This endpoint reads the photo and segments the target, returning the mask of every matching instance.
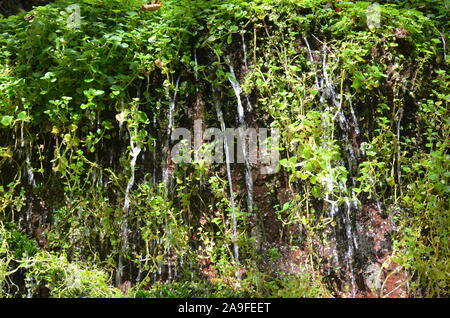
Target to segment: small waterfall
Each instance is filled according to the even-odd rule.
[[[103,184],[103,169],[100,167],[99,156],[100,149],[104,149],[104,140],[102,139],[100,144],[99,145],[99,149],[98,147],[95,151],[95,163],[97,166],[93,168],[91,176],[92,178],[92,185],[95,185],[97,188],[102,186]],[[96,124],[96,130],[97,132],[100,128],[101,124],[100,123],[100,116],[98,111],[97,110],[96,119],[97,117]]]
[[[170,102],[169,107],[169,111],[168,126],[167,131],[169,138],[171,134],[174,122],[174,117],[176,102],[178,90],[179,86],[180,76],[179,76],[176,82],[174,94]]]
[[[176,102],[177,95],[179,86],[180,76],[179,76],[176,82],[174,95],[169,105],[169,114],[168,133],[169,137],[171,134],[174,122],[174,117]]]
[[[134,141],[131,132],[130,134],[131,157],[130,166],[131,174],[126,189],[125,194],[125,198],[123,208],[123,220],[122,220],[120,233],[122,242],[122,246],[121,253],[119,256],[117,275],[116,280],[119,285],[122,281],[124,264],[123,266],[123,256],[127,253],[129,248],[128,237],[128,220],[130,205],[130,192],[135,182],[135,172],[136,162],[139,155],[142,149],[138,142]]]
[[[132,158],[130,162],[131,176],[126,188],[125,197],[125,202],[123,207],[123,211],[128,214],[130,202],[129,194],[130,196],[130,191],[132,188],[134,184],[135,180],[135,168],[137,159],[142,149],[138,143],[131,140],[130,144],[132,149]]]
[[[397,195],[401,195],[401,183],[401,146],[400,142],[401,132],[401,123],[404,111],[402,106],[401,105],[397,112],[396,117],[398,118],[397,121],[397,134],[396,138],[397,146],[396,152],[397,152],[397,179],[396,192],[397,190],[397,186],[399,192],[396,196],[397,198]]]
[[[170,148],[169,150],[171,136],[174,123],[174,119],[176,103],[177,95],[179,86],[180,76],[179,76],[176,82],[174,95],[173,96],[169,104],[169,112],[167,132],[166,139],[167,137],[165,153],[166,153],[166,159],[164,164],[162,176],[163,182],[166,186],[168,186],[170,177],[170,168],[169,164],[170,156]]]
[[[153,149],[152,154],[153,164],[152,169],[153,167],[152,174],[152,182],[155,186],[156,184],[156,180],[157,180],[156,176],[157,166],[157,138],[153,138],[153,142],[152,143]],[[156,116],[154,114],[153,119],[153,126],[156,131],[157,123]]]
[[[326,161],[326,165],[327,175],[324,183],[327,189],[325,200],[330,204],[329,210],[330,216],[334,219],[340,219],[344,223],[347,245],[347,249],[345,255],[345,262],[350,274],[350,280],[352,295],[354,298],[356,283],[353,267],[354,251],[354,247],[357,248],[357,241],[352,229],[351,210],[352,206],[348,196],[348,190],[345,184],[337,182],[330,161]],[[322,120],[324,128],[324,139],[332,136],[333,122],[330,122],[327,116],[323,116]],[[341,195],[343,195],[345,201],[342,207],[338,206],[335,200],[330,199],[330,195],[334,192],[337,185]],[[326,142],[321,148],[328,149]],[[337,233],[335,229],[335,237]]]
[[[233,239],[233,253],[236,264],[239,262],[239,250],[237,240],[238,240],[237,233],[237,226],[235,205],[234,196],[232,177],[231,175],[230,154],[227,138],[224,138],[224,144],[226,164],[227,177],[228,181],[230,194],[231,212],[232,223]],[[215,101],[215,106],[218,119],[220,123],[221,129],[225,136],[226,126],[224,121],[223,114],[221,108],[219,104],[219,100],[216,95],[214,99]]]
[[[247,58],[247,49],[245,39],[245,35],[244,37],[245,31],[243,31],[240,33],[242,41],[243,59],[243,63],[247,72],[248,69]]]
[[[19,215],[18,220],[18,228],[21,229],[22,227],[23,219],[23,215]]]
[[[123,120],[119,120],[119,137],[121,138],[123,130]],[[123,114],[124,112],[124,103],[123,98],[121,98],[120,103],[121,107],[120,105],[120,114]]]
[[[333,120],[337,117],[341,133],[340,137],[346,154],[345,158],[347,162],[350,181],[354,186],[354,180],[353,173],[357,164],[357,160],[350,136],[350,126],[346,117],[342,109],[342,94],[339,97],[332,82],[330,81],[327,70],[327,47],[324,47],[324,51],[322,69],[322,76],[321,81],[324,85],[320,85],[324,88],[321,98],[321,102],[325,102],[329,100],[336,110]],[[349,195],[355,196],[348,189],[346,184],[339,182],[338,189],[340,193],[344,198],[344,205],[338,208],[333,202],[330,207],[330,215],[334,218],[341,221],[344,227],[346,244],[347,249],[345,255],[345,259],[350,276],[351,289],[352,297],[355,297],[356,291],[356,282],[354,270],[354,259],[357,248],[358,250],[357,234],[353,226],[352,209],[357,207],[356,202],[350,202]],[[328,191],[336,186],[336,182],[333,178],[328,184]],[[351,106],[351,111],[355,125],[355,129],[359,130],[353,108]],[[311,50],[307,41],[308,50]]]
[[[194,53],[194,57],[195,65],[194,74],[196,85],[196,92],[197,94],[199,90],[198,85],[198,64],[197,53],[195,49]]]
[[[164,154],[165,158],[163,165],[162,180],[165,187],[167,191],[166,194],[171,191],[171,187],[170,182],[172,172],[170,153],[170,145],[172,132],[174,125],[174,120],[176,104],[179,85],[180,80],[181,76],[178,76],[175,86],[175,90],[169,104],[169,110],[168,123],[166,135],[166,141]],[[170,242],[171,234],[166,220],[164,225],[165,229],[165,234],[168,238],[168,242],[166,250],[166,254],[170,256],[167,258],[168,266],[168,280],[169,282],[172,278],[171,263],[170,259],[171,249],[171,244]],[[159,264],[157,276],[161,278],[162,272],[162,268],[165,264]]]
[[[360,136],[360,130],[357,118],[355,114],[354,107],[353,109],[353,104],[351,98],[347,98],[348,102],[351,113],[352,118],[354,125],[354,127],[356,135]]]
[[[324,182],[327,190],[325,198],[325,201],[330,204],[330,216],[334,218],[337,214],[339,210],[336,201],[331,199],[329,195],[333,194],[336,184],[335,178],[331,164],[330,160],[326,160],[326,168],[327,174],[326,174]],[[329,142],[331,138],[333,129],[333,122],[330,122],[329,116],[326,116],[326,113],[323,113],[321,119],[324,132],[324,135],[322,139],[323,143],[321,147],[326,150],[330,148],[327,144],[327,140]]]
[[[244,110],[242,105],[241,96],[242,91],[239,83],[237,79],[233,68],[230,63],[229,68],[230,66],[230,72],[231,76],[228,78],[236,95],[237,101],[238,121],[239,125],[245,126],[245,117]]]
[[[247,47],[246,45],[244,33],[246,31],[244,31],[239,34],[241,34],[242,44],[243,57],[243,61],[242,61],[245,68],[245,72],[248,72],[247,53]],[[247,112],[251,112],[253,109],[249,96],[246,93],[245,96],[247,104]]]
[[[351,291],[353,299],[355,297],[356,289],[356,282],[353,264],[354,261],[355,251],[358,248],[357,239],[353,230],[351,213],[352,215],[352,205],[348,197],[347,190],[345,184],[340,183],[340,187],[341,193],[345,194],[345,200],[344,205],[342,208],[344,215],[343,219],[344,223],[347,240],[347,247],[346,258],[347,264],[350,274]]]
[[[32,146],[30,144],[30,148],[29,150],[26,146],[24,135],[24,124],[22,121],[20,129],[20,147],[25,150],[25,158],[24,175],[27,177],[28,183],[32,188],[35,188],[36,186],[35,178],[33,170],[31,164],[31,150]]]
[[[251,167],[248,152],[247,154],[246,143],[242,135],[240,137],[242,141],[243,149],[242,149],[245,161],[245,178],[247,190],[247,202],[248,212],[251,213],[254,218],[255,222],[257,221],[256,216],[253,211],[253,181]],[[237,100],[237,104],[238,120],[239,128],[243,131],[247,130],[247,125],[245,119],[244,110],[241,99],[241,88],[239,83],[236,78],[233,67],[229,64],[231,76],[229,79],[235,93]]]
[[[314,57],[313,57],[310,45],[307,39],[308,38],[304,38],[304,40],[306,44],[310,60],[310,61],[315,67],[315,64]],[[316,68],[314,73],[315,79],[315,84],[318,91],[320,88],[319,80],[318,77]]]
[[[31,203],[29,203],[28,206],[26,213],[26,218],[25,218],[29,233],[33,233],[32,214],[33,216],[33,207]]]
[[[28,180],[28,183],[31,187],[35,188],[36,186],[35,178],[33,170],[31,166],[31,159],[30,152],[28,151],[26,151],[26,165],[25,169]]]
[[[20,147],[23,148],[25,147],[24,132],[24,122],[21,123],[20,138]]]

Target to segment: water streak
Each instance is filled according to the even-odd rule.
[[[194,57],[195,65],[194,74],[196,85],[196,92],[197,94],[199,90],[198,87],[198,65],[197,54],[196,49],[194,53]]]
[[[130,140],[131,154],[130,167],[131,173],[130,178],[127,185],[125,193],[125,198],[123,208],[123,219],[121,225],[121,234],[122,246],[121,253],[119,256],[119,258],[116,280],[119,285],[122,281],[124,264],[123,263],[123,256],[127,253],[129,248],[128,235],[128,220],[130,205],[130,192],[134,185],[135,181],[135,174],[136,162],[140,153],[142,149],[138,141],[135,141],[132,135],[130,133]]]
[[[323,102],[328,99],[336,109],[333,119],[337,118],[341,132],[341,136],[345,150],[350,179],[354,186],[354,181],[353,172],[356,165],[357,161],[350,136],[350,125],[342,109],[342,92],[339,97],[336,92],[335,88],[328,75],[327,68],[327,47],[324,47],[324,51],[322,67],[322,81],[324,85],[324,90],[320,100]],[[344,205],[341,207],[336,207],[333,203],[330,208],[330,216],[337,217],[343,222],[345,232],[347,249],[345,255],[348,271],[349,269],[352,298],[356,292],[356,280],[353,266],[355,253],[358,247],[357,236],[356,232],[353,227],[352,220],[352,205],[349,198],[350,192],[345,184],[341,182],[338,185],[338,189],[342,197],[344,197]],[[354,116],[355,125],[357,126],[356,117],[352,108],[352,116]],[[329,185],[335,187],[337,183],[334,182]]]
[[[224,144],[226,164],[227,176],[230,194],[231,214],[232,221],[233,249],[233,253],[236,264],[239,262],[239,250],[237,240],[238,240],[237,233],[237,225],[235,204],[234,197],[233,185],[231,173],[231,168],[230,161],[231,163],[229,147],[228,143],[227,138],[224,138]],[[216,96],[215,101],[215,106],[218,119],[219,120],[222,132],[225,134],[226,127],[223,116],[222,110],[219,104],[219,100]]]
[[[170,174],[169,160],[170,152],[169,148],[170,140],[174,123],[174,119],[176,103],[178,90],[179,86],[180,76],[179,76],[176,82],[174,95],[173,96],[169,104],[169,112],[167,132],[166,140],[166,161],[164,164],[162,176],[163,180],[163,182],[166,186],[169,184]]]
[[[242,45],[243,57],[243,64],[245,68],[245,72],[248,72],[247,54],[247,48],[245,40],[244,32],[241,32]],[[251,112],[253,109],[253,107],[250,101],[249,95],[245,94],[247,108],[247,112]]]
[[[230,75],[229,80],[235,93],[237,101],[238,122],[240,130],[240,137],[242,141],[242,152],[244,156],[245,166],[245,178],[247,190],[247,202],[248,212],[252,214],[255,221],[257,221],[253,211],[253,180],[250,162],[247,150],[247,142],[243,140],[242,130],[244,132],[247,128],[247,123],[246,125],[244,110],[241,99],[241,93],[242,91],[239,83],[236,78],[233,67],[230,64]]]

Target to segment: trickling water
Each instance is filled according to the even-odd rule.
[[[354,249],[357,249],[357,241],[355,236],[352,230],[351,219],[351,204],[349,201],[348,197],[345,197],[345,202],[344,206],[345,212],[345,227],[346,231],[348,248],[346,257],[350,273],[352,297],[355,297],[356,288],[356,284],[353,266],[354,253]]]
[[[357,118],[355,114],[352,102],[350,98],[348,98],[349,107],[351,112],[352,118],[354,125],[355,133],[358,135],[360,135],[360,131]]]
[[[157,276],[160,277],[162,276],[162,266],[160,265],[159,264],[157,272]]]
[[[342,109],[342,95],[338,96],[333,85],[330,80],[327,71],[327,49],[325,46],[322,67],[323,82],[325,89],[321,98],[323,102],[328,98],[337,111],[333,118],[337,117],[339,125],[341,129],[341,139],[347,155],[348,170],[351,182],[354,186],[353,168],[357,165],[357,161],[350,136],[350,126],[346,117]],[[356,292],[356,281],[353,267],[355,252],[358,248],[357,235],[352,223],[352,205],[348,197],[350,194],[345,183],[339,183],[339,191],[345,201],[343,207],[336,207],[333,203],[330,208],[330,213],[334,218],[338,217],[342,221],[345,230],[347,250],[345,256],[347,266],[350,276],[352,297],[354,297]],[[351,107],[352,116],[354,116],[355,127],[357,123],[353,108]],[[335,187],[334,179],[329,186]]]
[[[119,137],[123,136],[122,135],[123,129],[123,122],[124,122],[123,120],[119,120]],[[124,102],[122,98],[120,104],[121,104],[120,108],[121,106],[121,113],[119,114],[123,114],[124,112]]]
[[[325,178],[325,183],[327,190],[326,196],[325,199],[330,205],[330,216],[334,218],[337,214],[339,210],[338,207],[337,203],[331,198],[330,197],[334,190],[335,186],[335,182],[330,162],[328,160],[326,163],[327,174]]]
[[[243,63],[246,69],[247,70],[248,70],[247,57],[247,49],[245,40],[245,36],[244,35],[245,31],[243,31],[239,34],[241,34],[242,43],[243,55]]]
[[[19,215],[18,222],[18,228],[20,229],[22,225],[23,221],[23,216],[21,215]]]
[[[26,154],[26,165],[25,170],[28,180],[28,184],[34,188],[36,187],[35,178],[31,164],[30,153],[27,149]]]
[[[311,63],[314,65],[315,65],[314,61],[314,57],[313,57],[309,42],[308,41],[305,37],[304,40],[307,46],[308,52],[310,59]],[[317,72],[318,71],[314,72],[316,88],[318,91],[320,88],[319,81],[318,79]]]
[[[21,126],[20,140],[20,144],[21,148],[24,148],[25,144],[24,135],[24,124],[22,121]]]
[[[173,128],[175,111],[177,95],[179,86],[180,76],[179,76],[176,82],[175,91],[169,105],[169,112],[167,132],[166,140],[166,157],[167,155],[166,161],[163,166],[163,174],[162,172],[163,183],[167,186],[169,183],[170,174],[169,170],[170,168],[168,163],[170,154],[169,146]]]
[[[103,177],[103,169],[100,169],[98,183],[99,186],[102,186],[104,184]]]
[[[174,121],[174,117],[176,102],[179,85],[180,77],[180,75],[177,80],[173,97],[169,105],[169,117],[168,130],[168,134],[170,137],[172,130]]]
[[[326,173],[324,182],[327,189],[325,199],[330,205],[330,216],[334,218],[338,212],[338,207],[336,202],[330,197],[334,191],[336,182],[331,163],[328,159],[326,162]],[[322,116],[322,124],[324,132],[324,135],[322,139],[323,143],[321,147],[326,150],[330,149],[327,142],[330,142],[333,128],[333,124],[330,120],[330,117],[325,115],[325,112]]]
[[[27,298],[33,298],[33,294],[35,290],[36,289],[31,288],[27,288]],[[30,259],[28,253],[26,253],[25,257],[25,261],[26,267],[30,266],[31,264],[29,263]],[[33,277],[26,276],[25,281],[26,282],[31,283],[30,285],[32,286],[34,282],[34,281]]]
[[[129,198],[130,191],[134,184],[135,180],[135,168],[137,159],[142,149],[138,143],[134,141],[131,141],[130,143],[132,150],[132,154],[131,152],[132,158],[130,162],[131,174],[131,176],[129,182],[128,182],[125,194],[125,201],[124,205],[123,210],[127,214],[129,210],[130,200],[130,196]]]
[[[350,200],[347,195],[345,198],[345,206],[347,214],[346,215],[347,221],[346,226],[347,236],[350,237],[353,243],[354,249],[357,250],[358,248],[358,244],[357,237],[355,234],[351,225],[351,217],[352,205],[354,209],[358,207],[354,205],[356,204],[355,203],[350,201]],[[352,250],[352,254],[353,256],[353,252]]]
[[[246,143],[243,139],[242,134],[240,137],[242,141],[243,148],[242,151],[244,156],[245,166],[245,178],[247,190],[247,202],[248,212],[252,214],[256,222],[256,217],[253,213],[253,181],[251,167],[246,147]],[[242,131],[246,131],[247,125],[245,119],[244,110],[242,105],[241,96],[241,88],[239,83],[236,78],[233,67],[230,65],[230,69],[231,77],[228,78],[232,86],[236,96],[237,102],[238,121],[239,127]]]
[[[245,40],[244,32],[241,32],[242,45],[243,57],[243,63],[246,72],[248,71],[247,54],[247,48]],[[249,96],[246,93],[245,96],[247,104],[247,112],[251,112],[253,109]]]
[[[163,165],[162,178],[163,184],[165,185],[166,189],[170,191],[172,189],[167,189],[169,185],[170,181],[171,174],[170,159],[170,149],[169,149],[172,132],[174,124],[174,120],[176,104],[179,85],[180,80],[181,76],[178,76],[175,86],[175,90],[169,104],[168,126],[167,128],[165,150],[165,161]],[[170,255],[171,246],[170,241],[170,230],[167,224],[167,219],[165,225],[165,232],[169,239],[169,241],[167,245],[166,254]],[[171,264],[169,260],[168,269],[168,280],[170,281],[172,279]],[[162,271],[162,266],[165,266],[160,264],[158,268],[158,276],[161,277]]]
[[[397,125],[397,174],[397,184],[399,188],[400,193],[401,191],[401,186],[400,188],[401,182],[401,168],[400,170],[401,164],[401,146],[400,141],[401,127],[401,123],[403,115],[403,107],[400,107],[397,113],[396,117],[398,118]]]
[[[239,263],[239,251],[237,241],[237,226],[235,206],[233,186],[231,173],[230,158],[230,153],[227,138],[224,138],[224,144],[226,164],[227,177],[228,181],[230,194],[231,212],[232,223],[233,239],[233,251],[235,262]],[[215,106],[217,115],[223,134],[225,134],[226,128],[221,107],[220,107],[218,98],[215,98]]]
[[[120,284],[122,280],[123,272],[123,256],[127,253],[129,248],[128,239],[128,219],[130,204],[130,192],[135,182],[135,168],[137,159],[142,149],[138,142],[134,141],[132,136],[130,134],[131,158],[130,165],[131,175],[125,191],[125,199],[123,209],[123,219],[121,224],[121,228],[122,252],[119,257],[118,267],[116,279],[118,284]]]
[[[228,78],[236,95],[237,101],[238,120],[239,124],[245,126],[245,119],[244,110],[242,105],[241,96],[242,91],[239,83],[237,79],[233,68],[230,63],[229,68],[230,66],[230,72],[231,76]]]
[[[197,53],[195,49],[194,53],[194,57],[195,65],[194,73],[196,85],[196,92],[197,94],[199,90],[198,87],[198,66]]]
[[[153,184],[156,184],[156,173],[157,167],[156,163],[157,145],[156,138],[154,138],[153,141],[153,151],[152,155],[153,159],[153,165],[152,180]],[[156,118],[154,115],[153,120],[153,126],[155,130],[156,128]]]
[[[251,103],[250,99],[248,95],[245,95],[245,96],[247,103],[247,110],[248,112],[252,111],[253,107]]]
[[[25,144],[24,131],[24,124],[22,121],[20,128],[20,147],[25,150],[26,157],[25,159],[25,163],[23,171],[24,171],[24,175],[27,177],[28,183],[28,184],[34,188],[36,187],[35,177],[34,174],[33,170],[31,166],[31,155],[30,150],[31,152],[31,147],[30,145],[30,149],[27,149]]]
[[[141,280],[142,270],[142,256],[143,255],[139,254],[138,271],[138,273],[136,277],[136,281],[135,281],[137,285]]]

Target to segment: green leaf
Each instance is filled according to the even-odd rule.
[[[232,34],[229,34],[228,38],[227,39],[227,44],[231,44],[232,42]]]
[[[20,121],[28,121],[29,119],[29,118],[26,112],[25,111],[21,111],[23,112],[20,112],[17,116]]]
[[[356,72],[354,82],[353,80],[352,86],[354,89],[359,90],[361,88],[364,77],[362,73],[360,72]]]
[[[7,115],[6,115],[2,117],[0,121],[2,125],[6,126],[10,126],[11,122],[12,124],[13,118],[14,117]]]

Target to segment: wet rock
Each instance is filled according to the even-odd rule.
[[[373,263],[375,264],[371,264],[366,268],[365,275],[365,283],[366,285],[373,293],[374,294],[378,295],[382,285],[381,279],[382,269],[381,265],[377,263]]]

